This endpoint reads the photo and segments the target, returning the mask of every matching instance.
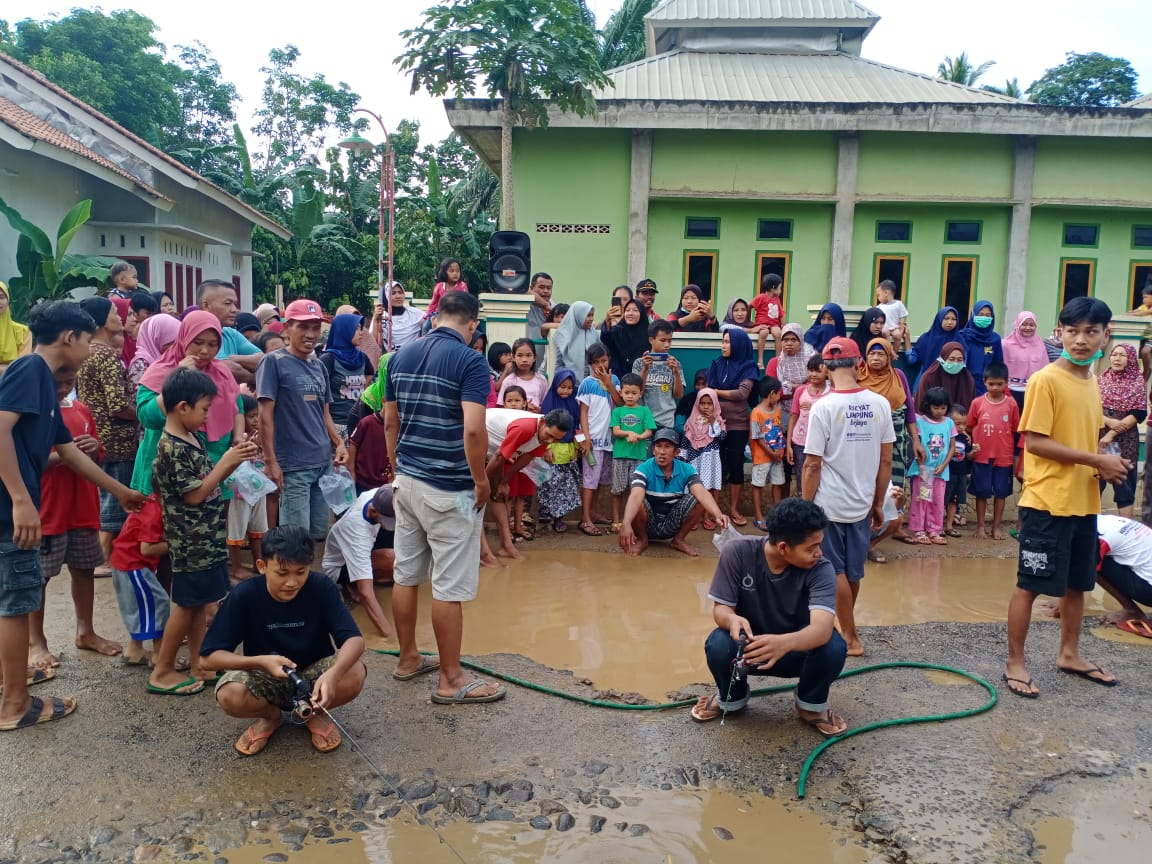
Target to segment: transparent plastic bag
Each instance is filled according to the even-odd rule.
[[[718,553],[722,553],[725,546],[734,540],[739,539],[743,536],[730,522],[727,527],[721,532],[717,532],[713,534],[712,543]]]
[[[538,487],[543,485],[552,477],[552,466],[542,458],[537,457],[520,471],[533,482]]]
[[[337,515],[342,514],[356,499],[355,484],[347,470],[342,466],[338,466],[328,473],[320,477],[319,484],[324,500],[332,511]]]
[[[249,505],[254,505],[262,498],[274,491],[277,487],[269,478],[250,461],[244,461],[231,475],[225,483],[237,495]]]
[[[920,501],[931,502],[933,498],[933,486],[934,476],[930,467],[926,466],[921,466],[919,473],[919,482],[918,497]]]

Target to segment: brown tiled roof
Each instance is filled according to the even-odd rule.
[[[150,195],[168,201],[172,201],[154,188],[123,168],[87,147],[79,141],[24,109],[5,97],[0,96],[0,122],[12,128],[24,136],[44,142],[78,155],[128,180]]]
[[[52,82],[39,72],[0,51],[0,63],[7,64],[56,94],[103,124],[113,129],[147,151],[156,158],[176,168],[199,183],[211,187],[232,200],[237,207],[248,212],[256,223],[269,223],[288,233],[286,228],[258,210],[205,178],[178,160],[154,146]],[[139,179],[127,174],[136,183]],[[121,169],[118,173],[127,173]],[[104,159],[101,164],[108,162]]]

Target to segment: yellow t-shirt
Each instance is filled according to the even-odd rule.
[[[1095,376],[1080,378],[1052,363],[1029,378],[1019,425],[1020,432],[1037,432],[1074,449],[1087,452],[1097,452],[1099,432],[1103,424],[1101,396]],[[1098,514],[1100,510],[1099,482],[1092,467],[1065,463],[1037,457],[1025,448],[1023,466],[1024,488],[1018,506],[1047,511],[1054,516],[1077,516]]]

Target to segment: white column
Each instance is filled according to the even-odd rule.
[[[843,306],[849,302],[855,208],[858,172],[859,138],[855,133],[845,133],[839,137],[836,196],[831,256],[830,289],[830,300]]]
[[[651,180],[652,140],[651,130],[640,129],[632,131],[629,212],[628,269],[628,282],[633,286],[647,275],[646,270],[649,200]]]
[[[1004,284],[1003,314],[997,317],[1002,322],[1011,322],[1024,309],[1027,278],[1035,155],[1035,138],[1022,135],[1015,140],[1012,199],[1013,203]],[[1041,322],[1041,330],[1054,322]]]

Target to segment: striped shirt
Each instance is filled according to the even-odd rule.
[[[396,402],[400,420],[397,449],[397,473],[412,477],[443,491],[467,491],[474,486],[464,450],[463,401],[486,406],[491,385],[487,362],[483,356],[465,345],[463,337],[452,328],[442,327],[405,346],[394,354],[387,368],[385,402]]]

